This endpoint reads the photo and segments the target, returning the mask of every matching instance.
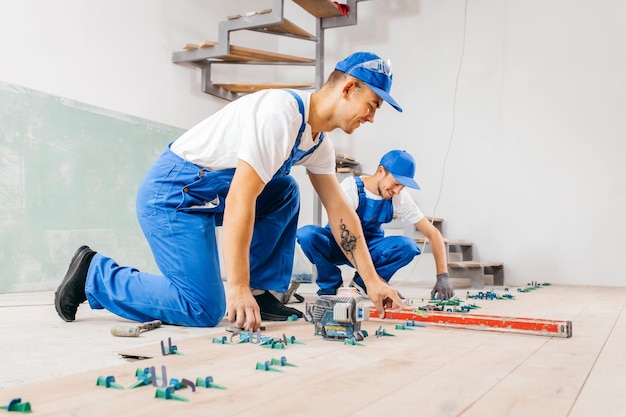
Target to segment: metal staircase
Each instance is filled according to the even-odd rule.
[[[202,91],[229,101],[233,100],[245,94],[268,88],[294,88],[299,89],[320,88],[324,81],[323,69],[324,59],[324,30],[357,24],[357,3],[363,0],[347,0],[345,5],[328,0],[292,0],[316,19],[316,31],[315,35],[309,33],[284,17],[284,0],[271,0],[271,8],[229,17],[220,23],[218,29],[218,41],[204,41],[198,44],[188,43],[182,50],[173,53],[172,62],[180,64],[190,64],[201,69]],[[314,83],[301,84],[255,83],[237,84],[214,83],[211,71],[213,65],[224,65],[222,64],[255,65],[274,65],[307,66],[315,67],[315,78]],[[301,57],[254,49],[231,44],[230,39],[231,32],[241,30],[255,31],[267,34],[290,37],[309,42],[315,42],[315,57]]]

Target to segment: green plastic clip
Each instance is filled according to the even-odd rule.
[[[265,336],[261,337],[259,345],[263,346],[266,345],[274,343],[274,338],[272,337]]]
[[[199,387],[218,389],[224,390],[228,389],[225,387],[214,383],[213,380],[212,376],[208,376],[204,378],[200,377],[196,378],[196,386]]]
[[[168,346],[166,347],[163,340],[160,342],[161,350],[163,356],[171,355],[175,354],[176,355],[183,355],[178,350],[176,345],[172,345],[171,337],[168,337]]]
[[[32,412],[30,402],[22,402],[20,398],[13,398],[7,406],[0,406],[0,409],[8,410],[6,411],[11,412],[15,412],[28,413]]]
[[[361,343],[357,342],[355,338],[348,338],[344,339],[344,345],[362,346],[365,346]]]
[[[376,337],[389,336],[395,336],[394,334],[388,333],[382,326],[378,329],[377,329],[375,333]]]
[[[287,366],[296,367],[297,365],[287,362],[287,360],[285,356],[283,356],[279,359],[273,358],[271,360],[271,365]]]
[[[410,327],[403,324],[396,324],[395,327],[396,330],[414,330],[414,329]]]
[[[156,392],[155,393],[155,398],[162,398],[168,400],[175,400],[187,402],[190,401],[186,398],[175,394],[175,387],[173,386],[169,386],[165,388],[157,388]]]
[[[106,376],[108,377],[99,376],[97,380],[97,386],[103,386],[106,388],[125,389],[122,385],[116,383],[115,381],[115,377],[113,376]]]
[[[128,389],[133,389],[142,386],[150,385],[152,380],[151,376],[152,376],[150,371],[148,370],[147,374],[143,369],[142,371],[137,374],[136,375],[138,379],[137,381],[129,386]]]
[[[224,336],[220,338],[216,337],[213,337],[212,342],[212,343],[217,344],[231,344],[228,340],[227,336]]]
[[[283,372],[282,370],[274,368],[271,366],[271,362],[270,361],[267,361],[263,362],[257,362],[256,366],[256,370],[269,371],[279,372]]]
[[[285,337],[287,336],[283,335],[283,340],[284,340],[286,344],[304,344],[303,342],[297,341],[295,336]]]
[[[272,349],[285,349],[285,343],[281,341],[280,342],[271,340],[273,341],[266,344],[261,344],[262,347]]]

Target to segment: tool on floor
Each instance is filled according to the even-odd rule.
[[[288,366],[292,367],[296,367],[297,365],[287,362],[287,358],[284,356],[283,355],[280,359],[274,358],[271,359],[270,365]]]
[[[111,329],[111,333],[113,336],[124,337],[137,337],[144,331],[148,331],[160,327],[163,323],[159,320],[152,321],[146,322],[136,325],[124,326],[123,325],[115,326]]]
[[[175,387],[173,386],[168,386],[164,388],[157,388],[157,389],[155,393],[155,398],[161,398],[167,400],[176,400],[185,402],[189,402],[189,399],[186,398],[175,394]]]
[[[255,370],[268,371],[279,372],[283,372],[282,370],[274,368],[269,360],[264,362],[258,362],[257,361]]]
[[[237,343],[241,343],[260,344],[262,340],[261,330],[263,327],[258,329],[255,334],[250,328],[247,332],[243,331],[233,331],[233,332],[230,338],[230,342],[233,342],[233,338],[238,335],[240,339]]]
[[[15,412],[28,413],[32,412],[30,402],[22,402],[20,398],[13,398],[7,406],[0,406],[0,410],[4,409],[8,412]]]
[[[221,338],[215,337],[213,337],[212,342],[212,343],[219,344],[231,344],[231,342],[229,342],[227,336],[222,336]]]
[[[238,334],[244,332],[248,332],[248,330],[245,330],[244,327],[238,328],[240,327],[232,326],[228,326],[230,327],[226,327],[225,331]],[[264,326],[260,326],[258,330],[263,331],[267,330],[266,329],[266,327]]]
[[[111,375],[107,376],[99,376],[97,379],[96,385],[99,386],[103,386],[106,388],[113,388],[122,390],[126,388],[115,382],[115,377]]]
[[[162,382],[160,386],[162,388],[164,388],[168,386],[167,370],[165,365],[162,365],[161,368],[162,377],[161,378]],[[156,370],[154,366],[150,367],[151,380],[152,386],[157,387],[159,387],[159,384],[157,382],[158,378],[156,374]]]
[[[171,355],[175,354],[177,355],[181,355],[181,354],[178,350],[176,345],[172,345],[171,337],[168,337],[168,346],[166,347],[163,340],[161,340],[160,344],[162,355],[163,356]]]
[[[199,387],[218,389],[224,390],[228,389],[226,387],[216,384],[215,384],[212,376],[207,376],[203,378],[201,377],[196,378],[196,386]]]
[[[193,393],[196,391],[196,385],[191,381],[185,378],[183,378],[180,380],[176,378],[171,378],[168,383],[168,386],[172,386],[176,389],[174,390],[178,390],[189,387]]]
[[[132,389],[143,386],[152,385],[152,373],[149,367],[144,369],[138,368],[135,373],[138,380],[128,387],[128,389]]]
[[[322,335],[323,339],[332,340],[341,340],[350,339],[363,340],[363,334],[361,331],[361,323],[369,318],[369,304],[364,298],[359,296],[355,288],[349,287],[341,287],[336,295],[325,295],[319,296],[313,308],[313,320],[315,328],[315,335]]]
[[[569,338],[572,336],[572,322],[570,321],[515,317],[482,315],[467,313],[454,313],[434,311],[414,311],[385,309],[385,320],[396,320],[427,323],[440,326],[478,330],[494,331],[547,336],[553,336]],[[375,309],[371,308],[369,312],[370,318],[381,319]]]

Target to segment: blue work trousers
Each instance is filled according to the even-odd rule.
[[[222,224],[224,206],[234,170],[210,171],[185,160],[173,153],[167,148],[152,166],[141,185],[137,195],[137,212],[139,223],[152,251],[156,263],[163,276],[139,271],[132,267],[119,265],[113,260],[99,253],[94,256],[87,275],[86,292],[90,306],[95,309],[104,308],[121,317],[142,322],[157,319],[165,323],[189,326],[210,327],[219,324],[226,312],[225,293],[221,275],[216,237],[216,227]],[[296,181],[290,175],[280,175],[269,181],[257,199],[254,228],[250,251],[250,284],[252,288],[286,292],[291,278],[299,207],[299,190]]]
[[[297,230],[297,239],[306,256],[317,267],[317,277],[316,282],[319,288],[318,295],[335,294],[337,290],[343,283],[339,265],[352,265],[338,246],[330,228],[311,225],[307,225]],[[395,272],[412,261],[415,256],[421,253],[416,242],[405,236],[391,236],[385,237],[381,236],[371,237],[365,237],[371,257],[377,272],[385,281],[389,281]]]

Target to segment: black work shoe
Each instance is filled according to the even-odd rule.
[[[55,307],[57,312],[62,319],[67,322],[74,321],[78,306],[87,299],[85,292],[86,276],[92,259],[96,252],[92,250],[87,246],[81,246],[75,253],[70,263],[67,273],[55,293]]]
[[[260,308],[261,314],[261,319],[267,321],[287,321],[291,316],[295,315],[299,318],[303,318],[303,313],[296,309],[288,307],[275,298],[269,291],[265,291],[264,293],[254,296]]]

